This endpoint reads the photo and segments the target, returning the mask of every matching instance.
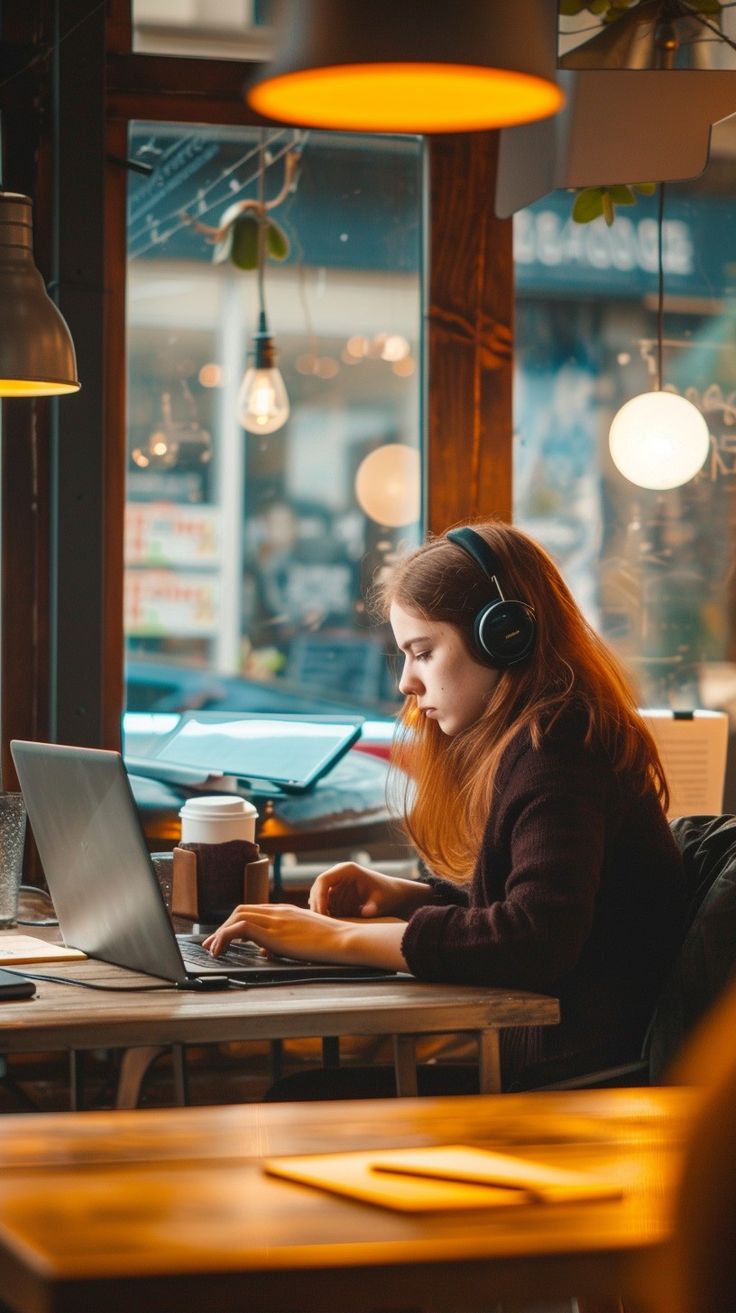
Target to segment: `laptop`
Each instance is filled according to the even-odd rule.
[[[218,959],[210,957],[193,936],[176,935],[153,868],[121,755],[116,752],[34,742],[12,741],[10,746],[34,836],[65,943],[98,959],[173,982],[182,989],[226,987],[229,980],[254,984],[326,979],[384,978],[395,973],[375,968],[265,958],[254,944],[233,945]]]
[[[129,752],[126,736],[125,762],[133,774],[152,774],[162,778],[175,776],[177,771],[193,772],[203,780],[213,775],[237,777],[252,790],[264,787],[286,793],[308,793],[353,745],[360,736],[364,718],[357,716],[319,716],[206,711],[191,711],[182,714],[171,731],[158,739],[149,739],[144,757]]]

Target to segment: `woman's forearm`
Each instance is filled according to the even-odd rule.
[[[371,966],[398,971],[409,972],[409,968],[401,950],[401,944],[406,928],[405,923],[373,923],[367,921],[350,923],[346,936],[343,940],[347,949],[347,957],[343,959],[360,965]]]

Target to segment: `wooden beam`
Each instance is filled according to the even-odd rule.
[[[496,219],[493,210],[497,161],[498,134],[476,133],[435,137],[428,140],[429,186],[427,319],[426,323],[427,381],[427,529],[436,533],[459,521],[495,515],[511,520],[512,358],[513,282],[511,221]]]
[[[260,63],[231,60],[210,60],[147,54],[122,54],[114,52],[107,57],[108,118],[121,120],[146,119],[161,121],[248,125],[268,125],[272,122],[254,113],[245,102],[244,91]]]

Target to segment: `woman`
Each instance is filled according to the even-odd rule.
[[[321,960],[396,968],[422,979],[531,989],[560,998],[562,1025],[506,1033],[503,1051],[504,1082],[507,1086],[537,1064],[563,1060],[562,1074],[637,1057],[654,1001],[684,932],[680,858],[666,821],[667,787],[658,753],[615,657],[586,622],[549,555],[521,530],[499,522],[487,522],[431,540],[402,560],[378,592],[405,661],[399,687],[405,697],[394,759],[403,765],[405,829],[421,858],[425,873],[419,881],[395,879],[352,863],[339,864],[316,878],[309,908],[240,906],[206,943],[216,956],[234,938],[250,938],[270,952]]]

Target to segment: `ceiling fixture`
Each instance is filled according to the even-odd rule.
[[[277,58],[258,73],[246,92],[250,105],[259,113],[278,121],[330,129],[376,132],[425,133],[479,130],[530,122],[557,113],[565,99],[555,79],[557,46],[556,5],[549,0],[514,0],[513,7],[484,0],[465,0],[458,14],[442,0],[372,0],[370,5],[344,0],[278,0]]]
[[[32,203],[28,196],[0,191],[0,303],[4,308],[4,325],[0,332],[0,397],[31,397],[76,392],[80,389],[73,342],[66,321],[48,295],[43,279],[33,260]]]
[[[266,248],[267,208],[265,202],[265,141],[262,133],[259,155],[258,182],[257,286],[259,310],[258,327],[253,339],[253,363],[247,369],[239,390],[237,410],[240,423],[250,433],[266,435],[279,430],[289,417],[290,409],[289,400],[283,378],[276,364],[277,355],[266,317],[264,283]]]
[[[708,425],[701,411],[682,395],[663,390],[663,326],[664,280],[663,241],[664,184],[660,184],[658,223],[658,261],[659,281],[657,323],[657,358],[655,390],[637,396],[625,403],[615,415],[610,428],[609,443],[613,462],[624,477],[639,487],[655,490],[666,490],[684,485],[700,471],[708,454],[710,442]]]

